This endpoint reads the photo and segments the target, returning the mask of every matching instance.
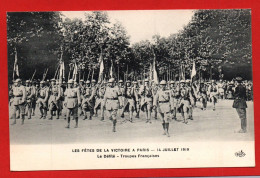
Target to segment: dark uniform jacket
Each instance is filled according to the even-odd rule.
[[[239,84],[235,89],[234,96],[235,98],[233,104],[233,108],[247,108],[246,99],[246,89],[243,85]]]

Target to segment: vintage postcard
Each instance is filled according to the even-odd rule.
[[[10,165],[11,171],[48,170],[120,169],[163,168],[245,167],[255,167],[254,109],[253,94],[252,69],[251,9],[226,9],[224,10],[145,10],[111,11],[59,11],[53,12],[7,12],[8,73],[9,95]]]

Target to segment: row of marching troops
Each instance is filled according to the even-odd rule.
[[[48,112],[50,121],[55,115],[58,120],[63,115],[67,122],[66,128],[70,128],[71,119],[75,120],[75,128],[78,128],[79,116],[83,116],[83,120],[87,119],[92,120],[92,116],[99,116],[100,120],[105,121],[104,112],[108,111],[108,119],[112,120],[113,125],[112,130],[116,132],[117,116],[121,117],[123,122],[129,121],[133,123],[133,118],[139,118],[140,111],[144,112],[147,124],[152,122],[152,112],[156,120],[158,115],[162,122],[163,130],[165,135],[169,136],[169,122],[172,120],[177,120],[176,113],[180,113],[184,123],[187,124],[189,119],[193,121],[193,111],[194,107],[199,107],[204,111],[207,107],[207,102],[212,102],[214,111],[218,99],[225,99],[230,93],[234,96],[235,88],[238,84],[233,81],[234,89],[229,90],[229,82],[225,81],[211,81],[207,82],[199,81],[191,82],[191,80],[171,81],[167,82],[163,80],[158,84],[147,79],[143,81],[125,81],[120,80],[116,83],[113,77],[107,81],[97,83],[95,80],[89,81],[80,80],[78,83],[71,79],[67,83],[63,82],[59,82],[54,79],[48,82],[42,81],[39,83],[27,80],[23,86],[21,79],[16,79],[10,89],[10,104],[13,108],[11,118],[14,119],[12,124],[16,124],[16,119],[21,118],[23,125],[26,114],[30,120],[35,114],[35,109],[37,105],[40,111],[40,119],[46,119]],[[129,112],[129,118],[125,119],[124,112]],[[247,82],[242,84],[249,88],[250,83]]]

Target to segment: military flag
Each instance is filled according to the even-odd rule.
[[[15,49],[15,59],[14,66],[13,75],[13,80],[14,78],[15,73],[19,78],[19,74],[18,63],[17,52]]]
[[[77,79],[78,68],[76,63],[75,62],[73,73],[73,80],[76,81]]]
[[[99,79],[97,80],[102,81],[104,69],[104,63],[103,59],[103,55],[101,52],[99,61],[100,65],[99,78]]]
[[[159,84],[158,73],[157,75],[156,64],[156,58],[154,54],[153,67],[153,79],[155,84]]]
[[[196,74],[196,72],[195,61],[193,59],[193,65],[191,73],[191,81],[193,78]]]

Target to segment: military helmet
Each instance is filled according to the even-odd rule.
[[[46,82],[44,81],[40,81],[40,84],[44,84]]]
[[[148,78],[147,80],[146,78],[144,82],[149,82]]]
[[[116,80],[114,78],[110,78],[108,82],[108,83],[112,83]]]
[[[21,78],[20,80],[19,78],[14,81],[16,83],[21,82]]]
[[[90,84],[90,81],[88,80],[87,79],[86,84]]]
[[[55,79],[51,79],[51,82],[55,82],[56,80]]]
[[[133,84],[137,84],[138,82],[137,81],[133,81]]]
[[[123,83],[123,80],[119,80],[119,83]]]
[[[188,83],[192,80],[186,79],[186,81],[184,82]]]
[[[92,83],[96,83],[96,80],[94,79],[93,78]]]
[[[236,77],[237,82],[238,81],[242,81],[242,77]]]
[[[185,83],[185,80],[181,80],[180,83]]]
[[[166,85],[168,83],[164,80],[163,79],[160,83],[160,85]]]
[[[72,80],[71,78],[68,82],[68,84],[73,84],[74,82],[73,78]]]
[[[170,82],[170,84],[174,84],[175,83],[172,79]]]
[[[83,78],[82,80],[81,78],[80,82],[84,82]]]
[[[26,83],[30,83],[30,80],[26,80]]]

